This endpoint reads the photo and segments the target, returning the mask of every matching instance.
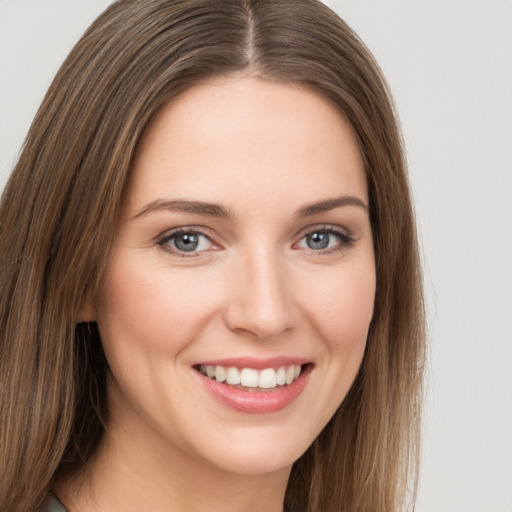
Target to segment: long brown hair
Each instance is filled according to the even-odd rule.
[[[97,19],[72,50],[56,76],[34,120],[18,162],[5,189],[0,207],[0,505],[2,512],[35,511],[56,480],[81,467],[98,445],[108,413],[105,390],[107,366],[95,325],[75,325],[78,311],[86,296],[93,294],[107,262],[115,236],[132,157],[146,126],[161,106],[204,78],[241,73],[309,86],[336,105],[354,129],[366,166],[376,258],[377,292],[367,348],[360,371],[343,404],[307,452],[294,464],[284,503],[288,511],[394,511],[415,499],[425,338],[421,279],[415,227],[401,140],[389,92],[376,63],[361,41],[339,17],[317,0],[118,0]]]

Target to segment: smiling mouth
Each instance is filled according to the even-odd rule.
[[[217,382],[222,383],[234,388],[246,391],[255,391],[266,392],[285,388],[297,380],[304,371],[311,364],[297,365],[286,365],[275,368],[267,368],[259,370],[252,368],[248,368],[226,367],[218,365],[206,365],[202,364],[194,366],[195,369],[208,378]]]

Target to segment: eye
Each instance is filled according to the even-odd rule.
[[[311,250],[317,252],[331,252],[331,250],[342,250],[352,245],[354,241],[351,236],[343,232],[333,228],[324,228],[320,229],[315,229],[308,232],[304,235],[298,243],[297,247]]]
[[[213,249],[216,246],[208,236],[196,230],[188,230],[180,229],[167,234],[158,241],[158,245],[160,246],[169,252],[178,254],[182,256],[193,256],[201,252]]]

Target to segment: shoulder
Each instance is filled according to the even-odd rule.
[[[66,508],[62,504],[54,494],[50,493],[47,498],[38,512],[68,512]]]

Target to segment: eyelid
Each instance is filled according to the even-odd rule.
[[[321,250],[316,250],[307,248],[299,247],[299,249],[305,250],[316,256],[328,255],[334,252],[344,251],[352,246],[356,240],[350,231],[343,227],[331,224],[322,224],[318,225],[313,225],[302,229],[297,236],[298,236],[298,240],[293,245],[295,246],[307,236],[316,232],[324,232],[339,237],[341,245]]]
[[[223,247],[217,242],[216,238],[212,235],[210,231],[199,226],[181,226],[167,230],[158,236],[156,238],[156,244],[162,248],[162,249],[171,254],[186,258],[193,258],[198,257],[212,250],[218,250]],[[217,248],[198,251],[192,251],[189,253],[184,252],[174,248],[166,244],[175,237],[181,234],[195,234],[203,236],[209,240]]]
[[[156,244],[168,253],[185,258],[194,258],[202,256],[213,250],[218,250],[223,248],[209,229],[199,226],[182,226],[166,230],[165,232],[156,237]],[[317,256],[328,255],[333,252],[337,252],[345,250],[351,247],[356,240],[348,229],[338,225],[328,224],[315,224],[303,228],[296,236],[296,241],[292,247],[307,251],[312,254]],[[204,236],[216,247],[211,249],[206,249],[198,251],[192,251],[188,253],[175,248],[166,244],[175,237],[181,234],[196,234]],[[305,247],[294,247],[307,236],[316,232],[323,232],[331,234],[338,237],[340,243],[333,247],[319,250],[310,249]]]
[[[350,230],[341,226],[334,224],[330,224],[322,223],[320,224],[315,224],[307,226],[303,228],[297,233],[296,237],[301,239],[305,236],[312,233],[319,231],[329,232],[339,234],[345,237],[353,239],[353,235]]]

